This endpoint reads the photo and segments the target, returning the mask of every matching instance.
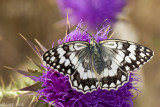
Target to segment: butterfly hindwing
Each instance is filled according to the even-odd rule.
[[[89,51],[88,53],[82,61],[78,66],[75,73],[72,76],[71,74],[70,80],[73,88],[75,88],[80,91],[84,92],[84,93],[92,91],[96,89],[97,89],[97,88],[99,84],[99,83],[96,77],[94,72],[92,70],[91,59],[91,55]]]
[[[128,72],[124,72],[119,66],[110,53],[110,51],[108,50],[104,50],[106,49],[102,50],[103,64],[104,62],[103,70],[100,75],[100,85],[101,89],[108,89],[106,90],[114,89],[114,90],[118,89],[118,87],[123,85],[124,83],[128,82],[128,78],[129,80],[128,76],[129,76]]]

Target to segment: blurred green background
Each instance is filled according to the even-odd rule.
[[[37,58],[33,51],[17,33],[20,33],[33,42],[34,38],[36,38],[45,46],[49,49],[54,41],[57,46],[57,40],[62,39],[65,35],[65,26],[59,26],[59,24],[65,22],[59,11],[55,0],[0,0],[0,67],[0,77],[2,77],[6,86],[11,80],[9,75],[13,76],[16,81],[19,81],[23,79],[23,76],[19,76],[16,72],[3,68],[4,64],[5,65],[17,68],[25,69],[30,66],[26,57],[28,56],[37,60]],[[154,50],[155,54],[154,58],[148,63],[139,71],[143,82],[138,85],[139,89],[141,92],[137,98],[134,102],[134,107],[160,107],[160,68],[159,64],[160,58],[160,19],[159,21],[160,13],[160,0],[130,0],[128,5],[124,8],[123,13],[119,17],[117,23],[113,28],[120,33],[116,34],[128,34],[124,38],[132,41],[131,37],[137,42]],[[14,102],[16,100],[6,99],[2,102]],[[26,100],[26,99],[23,100],[24,104],[29,103],[30,99]],[[123,25],[124,29],[120,29]],[[123,39],[123,37],[116,36]]]

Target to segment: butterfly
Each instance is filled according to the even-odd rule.
[[[69,80],[71,84],[72,88],[74,88],[78,91],[80,91],[84,93],[88,92],[92,92],[93,90],[97,90],[97,88],[105,89],[108,90],[112,90],[110,89],[116,90],[123,85],[128,82],[129,78],[130,72],[134,71],[138,69],[152,58],[153,54],[154,54],[152,50],[146,47],[139,44],[124,40],[114,39],[109,39],[102,41],[98,42],[92,37],[89,44],[89,42],[81,41],[75,41],[64,43],[49,50],[43,54],[43,59],[44,61],[47,65],[48,66],[62,74],[70,76]]]

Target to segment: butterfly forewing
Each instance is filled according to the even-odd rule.
[[[101,43],[102,47],[102,51],[103,50],[109,51],[111,56],[109,56],[113,58],[113,59],[123,71],[133,71],[139,68],[144,64],[149,61],[152,57],[153,55],[153,51],[150,49],[144,46],[140,45],[136,43],[131,42],[123,40],[105,40],[107,41],[102,41]]]
[[[48,66],[54,69],[63,74],[68,75],[72,75],[75,71],[76,68],[79,64],[81,60],[81,58],[83,58],[85,56],[86,52],[84,51],[87,47],[88,48],[89,43],[85,42],[75,41],[77,42],[73,42],[65,43],[63,44],[53,48],[44,53],[43,58],[44,62],[45,61],[47,65]]]

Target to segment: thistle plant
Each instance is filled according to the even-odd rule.
[[[132,83],[135,82],[139,82],[140,80],[137,74],[131,73],[130,74],[128,82],[126,83],[121,87],[120,87],[116,90],[103,90],[99,88],[96,90],[91,92],[85,93],[80,92],[75,89],[72,88],[70,83],[69,80],[69,76],[65,76],[52,68],[51,68],[43,63],[42,58],[43,53],[47,51],[47,50],[39,41],[35,39],[36,43],[37,42],[38,46],[35,45],[30,41],[20,34],[22,37],[30,46],[36,53],[40,59],[41,63],[42,64],[39,64],[31,59],[32,58],[29,58],[31,62],[32,62],[40,69],[38,70],[30,70],[28,67],[28,71],[27,71],[11,68],[19,73],[26,76],[26,78],[30,77],[29,78],[35,81],[35,83],[29,86],[23,88],[18,91],[28,91],[35,94],[34,95],[40,99],[36,102],[44,102],[42,103],[36,103],[39,104],[43,104],[45,103],[51,105],[49,106],[64,107],[82,107],[86,106],[93,107],[91,106],[100,107],[131,107],[133,106],[133,102],[132,100],[134,95],[133,95],[132,91],[134,90],[138,93],[137,87],[134,87]],[[91,36],[87,33],[87,28],[86,30],[82,30],[80,26],[82,25],[80,24],[76,27],[77,28],[65,36],[63,40],[58,40],[59,45],[67,42],[76,41],[83,41],[90,42],[90,40]],[[99,31],[97,33],[92,35],[95,39],[98,42],[104,40],[109,39],[108,35],[111,30],[108,25],[107,27],[104,27]],[[54,47],[54,45],[51,46]]]

